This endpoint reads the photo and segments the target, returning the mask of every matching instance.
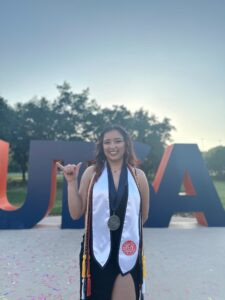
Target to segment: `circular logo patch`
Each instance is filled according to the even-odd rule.
[[[133,241],[129,240],[125,242],[122,246],[122,251],[123,251],[125,255],[129,256],[133,255],[136,251],[137,248],[135,243]]]

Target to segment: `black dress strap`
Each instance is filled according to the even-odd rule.
[[[115,186],[111,169],[108,163],[107,164],[108,178],[109,194],[110,208],[112,212],[115,212],[118,208],[120,204],[126,188],[128,183],[127,174],[127,169],[126,164],[123,164],[120,175],[119,181],[118,190],[116,190]]]

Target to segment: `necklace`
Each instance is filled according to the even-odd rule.
[[[121,169],[121,168],[117,169],[112,170],[114,169],[110,170],[113,172],[111,173],[116,173],[122,170]]]

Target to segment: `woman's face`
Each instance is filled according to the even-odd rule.
[[[125,151],[125,142],[123,137],[120,132],[116,130],[112,130],[104,134],[103,141],[103,150],[107,160],[110,161],[118,161],[123,160],[123,158]]]

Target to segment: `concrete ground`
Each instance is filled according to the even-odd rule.
[[[147,268],[146,293],[145,300],[225,300],[225,228],[208,228],[197,226],[195,219],[189,218],[173,217],[169,228],[157,229],[144,229],[145,252],[147,259]],[[60,229],[61,217],[47,217],[34,228],[29,230],[0,230],[0,300],[79,300],[79,274],[78,257],[83,230]]]

